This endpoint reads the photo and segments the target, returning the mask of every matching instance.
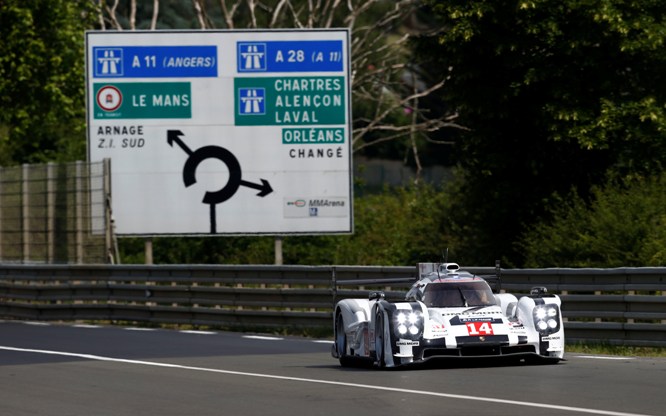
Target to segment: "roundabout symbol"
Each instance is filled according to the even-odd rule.
[[[269,194],[273,191],[268,181],[261,179],[261,184],[245,181],[242,178],[242,173],[240,164],[235,156],[228,150],[222,147],[209,145],[205,146],[193,151],[185,144],[181,138],[184,134],[179,130],[167,130],[167,142],[172,148],[175,142],[188,156],[183,169],[183,180],[185,187],[189,187],[197,182],[196,177],[196,171],[198,167],[204,160],[211,159],[216,159],[221,161],[227,166],[229,173],[229,177],[226,184],[217,191],[206,191],[204,196],[202,202],[210,205],[210,212],[211,234],[216,234],[216,212],[215,208],[217,204],[224,202],[231,198],[238,190],[242,186],[252,188],[260,191],[256,196],[263,197]]]

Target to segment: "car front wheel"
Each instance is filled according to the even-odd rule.
[[[376,359],[377,364],[382,368],[386,366],[385,357],[385,335],[384,330],[385,326],[383,314],[378,310],[375,317],[375,339],[374,339]]]

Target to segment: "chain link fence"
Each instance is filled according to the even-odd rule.
[[[48,264],[68,264],[110,263],[113,259],[112,231],[110,217],[110,161],[90,163],[78,162],[57,164],[53,163],[10,167],[0,167],[0,263]]]

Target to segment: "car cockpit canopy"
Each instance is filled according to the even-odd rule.
[[[419,263],[419,279],[412,287],[406,295],[406,300],[416,300],[424,302],[427,307],[464,307],[487,306],[495,305],[496,301],[493,293],[487,282],[483,279],[465,271],[460,271],[459,265],[455,263]]]
[[[470,281],[454,282],[436,282],[427,285],[424,289],[421,301],[428,307],[464,307],[487,306],[496,305],[495,298],[489,286],[483,279],[478,278]]]

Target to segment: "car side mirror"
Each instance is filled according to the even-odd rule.
[[[532,289],[531,287],[530,294],[532,296],[541,296],[547,294],[547,288],[545,287],[533,287]]]
[[[374,291],[369,293],[369,300],[381,300],[385,298],[385,293],[381,291]]]

